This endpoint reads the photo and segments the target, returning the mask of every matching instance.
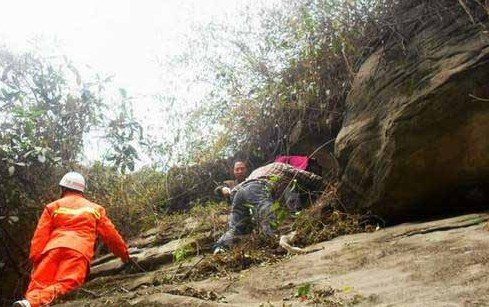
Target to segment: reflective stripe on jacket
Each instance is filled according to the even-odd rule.
[[[42,254],[52,249],[61,247],[73,249],[81,253],[90,261],[93,257],[95,241],[98,234],[114,254],[125,261],[129,258],[126,244],[110,220],[107,216],[104,208],[84,198],[81,194],[71,193],[67,193],[66,196],[47,205],[42,214],[31,242],[30,256],[29,257],[34,263],[38,262]]]

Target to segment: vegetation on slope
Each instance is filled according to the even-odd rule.
[[[198,45],[219,46],[216,50],[190,55],[186,62],[190,65],[205,65],[207,79],[213,90],[183,124],[175,127],[180,137],[154,145],[158,141],[145,139],[141,124],[132,116],[130,95],[122,89],[117,99],[104,97],[104,89],[111,79],[98,76],[84,78],[67,58],[46,58],[35,53],[15,54],[3,48],[0,53],[0,237],[5,246],[1,251],[0,273],[4,276],[0,296],[9,298],[20,293],[24,287],[29,270],[27,259],[28,243],[42,206],[58,196],[57,182],[65,171],[79,169],[88,179],[89,198],[107,207],[109,214],[126,237],[158,224],[168,211],[191,208],[194,204],[212,200],[213,184],[228,177],[228,169],[233,157],[245,158],[254,167],[268,161],[276,155],[291,152],[302,135],[318,135],[315,146],[325,144],[335,137],[341,125],[344,100],[360,63],[376,48],[392,37],[398,37],[397,44],[388,48],[402,55],[402,43],[426,18],[446,14],[453,10],[464,10],[476,26],[487,14],[481,1],[452,1],[304,0],[292,3],[284,2],[258,16],[259,26],[242,30],[240,23],[232,27],[216,24],[203,27],[200,41],[189,41],[189,47]],[[320,214],[312,213],[316,220],[296,218],[294,226],[304,230],[299,239],[301,243],[306,244],[363,228],[356,219],[350,219],[331,209],[329,199]],[[148,167],[134,171],[141,147],[161,156],[172,154],[172,147],[182,148],[173,162],[182,162],[171,167],[160,168]],[[110,150],[99,162],[89,165],[83,163],[84,143],[93,132],[101,133]],[[397,23],[397,17],[408,5],[425,5],[426,15],[404,24]],[[323,226],[336,221],[348,226],[332,233]],[[202,127],[211,127],[207,137],[202,137]],[[223,49],[228,56],[222,56]]]

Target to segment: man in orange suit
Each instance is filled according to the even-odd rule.
[[[30,259],[34,265],[29,285],[25,295],[25,299],[15,302],[12,306],[23,307],[34,307],[47,305],[60,296],[65,294],[82,285],[85,279],[94,251],[94,246],[97,235],[101,237],[115,255],[121,258],[124,263],[129,261],[128,249],[124,241],[107,216],[104,208],[84,198],[85,180],[81,174],[74,172],[69,172],[61,180],[59,184],[62,190],[62,197],[46,206],[41,216],[31,242]]]

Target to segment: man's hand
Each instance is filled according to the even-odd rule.
[[[223,186],[222,191],[223,196],[228,197],[230,196],[231,192],[231,191],[228,187],[224,187]]]
[[[227,187],[223,186],[218,186],[214,191],[215,195],[220,196],[226,197],[226,198],[230,196],[231,192],[231,189]]]
[[[132,267],[134,267],[138,270],[142,272],[146,272],[146,270],[137,262],[137,258],[135,257],[130,257],[129,259],[129,263],[130,263]]]
[[[128,262],[124,262],[124,269],[128,269],[131,271],[135,271],[146,272],[146,270],[137,262],[137,258],[135,257],[129,257],[127,261]]]

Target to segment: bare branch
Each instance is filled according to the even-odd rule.
[[[470,97],[476,100],[485,102],[489,102],[489,98],[484,98],[478,97],[472,94],[469,94],[469,98]]]

